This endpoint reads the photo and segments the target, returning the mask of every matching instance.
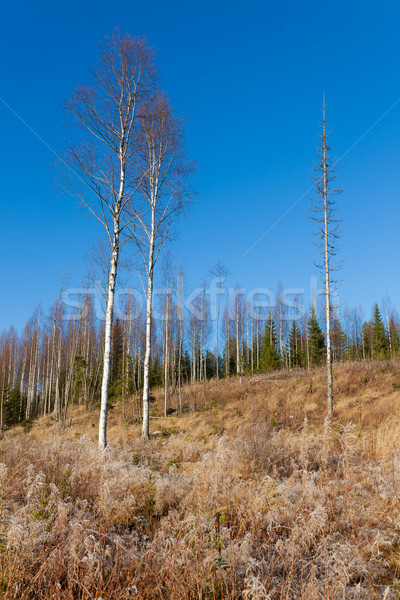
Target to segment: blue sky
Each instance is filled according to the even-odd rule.
[[[155,48],[163,85],[177,111],[185,117],[188,151],[199,167],[192,181],[198,195],[190,215],[178,225],[179,238],[171,248],[175,259],[185,264],[190,286],[196,286],[217,260],[224,260],[232,273],[228,283],[246,288],[283,286],[309,289],[318,255],[312,244],[313,225],[308,221],[308,195],[244,258],[243,254],[303,195],[310,185],[323,96],[325,92],[333,156],[341,157],[359,138],[363,138],[338,165],[337,185],[344,190],[337,202],[342,221],[341,257],[344,261],[339,291],[341,304],[362,305],[368,317],[372,303],[388,294],[400,308],[400,283],[398,275],[398,232],[400,220],[400,103],[372,127],[400,97],[400,39],[398,33],[400,6],[397,2],[275,2],[250,0],[246,2],[153,0],[0,2],[0,77],[1,256],[0,330],[13,325],[20,330],[39,302],[45,310],[56,297],[64,271],[70,274],[72,286],[84,280],[90,248],[103,234],[95,222],[69,197],[60,195],[53,182],[51,150],[61,151],[69,135],[61,105],[77,83],[88,81],[88,70],[98,57],[98,43],[117,26],[133,35],[145,35]]]

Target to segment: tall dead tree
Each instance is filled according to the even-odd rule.
[[[99,431],[99,448],[104,449],[107,444],[106,438],[114,299],[120,250],[132,231],[131,213],[128,209],[135,200],[135,195],[148,171],[145,165],[145,173],[137,169],[136,155],[143,140],[141,134],[144,115],[144,106],[148,105],[155,86],[155,71],[152,51],[143,39],[121,36],[117,30],[103,45],[100,61],[92,71],[92,82],[90,86],[78,86],[65,106],[67,111],[84,134],[81,143],[70,145],[63,160],[69,167],[64,178],[67,190],[79,198],[82,203],[105,228],[109,244],[110,267],[108,276],[104,334],[104,348]]]
[[[320,248],[323,260],[318,266],[323,274],[324,284],[326,331],[326,357],[327,379],[327,403],[328,415],[333,415],[333,383],[331,337],[331,299],[332,271],[338,267],[333,264],[333,260],[337,253],[338,223],[336,212],[335,195],[340,192],[332,187],[335,176],[332,162],[329,156],[330,148],[328,144],[328,135],[326,129],[326,110],[324,97],[323,104],[321,130],[318,148],[319,157],[315,170],[316,176],[314,177],[317,196],[313,201],[311,209],[313,213],[312,220],[318,224],[318,228],[315,234],[318,239],[317,246]]]

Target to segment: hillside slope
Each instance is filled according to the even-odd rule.
[[[125,406],[126,421],[119,403],[110,411],[109,447],[103,456],[96,448],[98,411],[87,412],[74,407],[71,426],[61,432],[50,417],[40,419],[28,433],[19,427],[6,432],[0,444],[0,545],[0,598],[86,599],[123,600],[130,598],[308,599],[398,598],[400,553],[400,464],[399,441],[400,362],[338,364],[335,368],[336,415],[332,423],[325,420],[324,370],[259,375],[220,381],[183,389],[183,405],[196,410],[161,418],[162,390],[155,392],[150,443],[140,440],[140,425],[133,420],[134,400]]]

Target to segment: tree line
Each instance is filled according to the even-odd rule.
[[[158,312],[163,318],[152,321],[152,352],[149,367],[150,388],[164,387],[164,414],[196,409],[189,387],[199,382],[204,385],[204,402],[207,402],[207,380],[221,378],[282,370],[309,369],[326,364],[326,333],[322,311],[315,302],[309,310],[289,309],[282,301],[282,295],[278,293],[275,307],[267,314],[265,309],[253,308],[242,293],[235,294],[222,306],[219,336],[222,351],[217,358],[215,350],[216,321],[212,320],[205,285],[194,303],[194,311],[184,310],[179,301],[180,289],[172,293],[174,286],[182,285],[182,278],[169,275],[171,289],[159,298]],[[85,296],[79,309],[68,316],[60,295],[47,316],[37,309],[19,337],[13,328],[2,334],[0,340],[0,426],[2,430],[18,423],[28,426],[36,416],[49,415],[63,428],[72,422],[74,407],[82,406],[89,410],[100,406],[102,376],[104,365],[104,324],[96,318],[91,295]],[[109,393],[109,403],[121,402],[123,418],[141,421],[146,341],[146,310],[133,319],[128,318],[132,308],[129,299],[125,304],[126,318],[115,318],[111,341]],[[375,303],[371,320],[363,320],[360,310],[345,309],[343,318],[333,314],[331,327],[332,362],[388,359],[398,355],[400,347],[400,320],[387,299],[382,310]]]

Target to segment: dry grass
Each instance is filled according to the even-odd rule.
[[[59,432],[50,418],[41,419],[29,433],[18,427],[6,433],[0,444],[0,598],[24,600],[39,599],[126,600],[130,598],[288,600],[379,598],[398,598],[400,557],[400,366],[398,362],[347,364],[336,366],[336,415],[332,424],[325,420],[324,371],[281,373],[226,381],[208,384],[206,399],[201,384],[184,390],[184,404],[201,407],[198,411],[151,420],[153,439],[147,443],[139,440],[140,425],[122,421],[119,405],[110,411],[109,446],[104,456],[96,448],[97,414],[75,410],[72,428]],[[163,398],[161,390],[156,396],[153,416],[159,416]]]

